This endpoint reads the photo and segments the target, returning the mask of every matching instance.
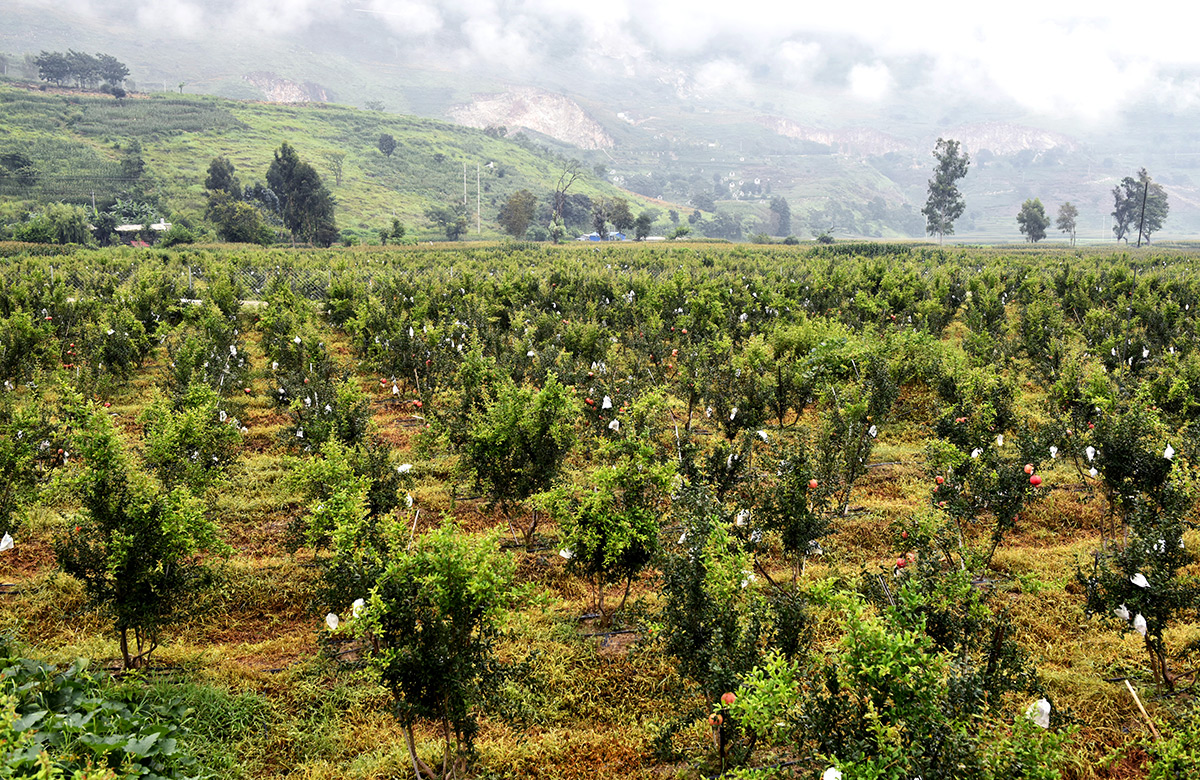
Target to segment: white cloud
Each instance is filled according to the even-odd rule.
[[[487,62],[515,69],[520,69],[534,64],[537,58],[523,32],[524,26],[520,18],[507,22],[499,16],[485,16],[469,19],[463,24],[462,31],[466,37],[471,58],[478,62]]]
[[[1159,87],[1154,91],[1154,96],[1160,104],[1174,111],[1183,111],[1200,107],[1200,78],[1180,79],[1167,78],[1160,81]]]
[[[745,66],[727,59],[717,59],[704,64],[697,69],[694,76],[694,83],[697,90],[702,93],[709,94],[720,92],[742,92],[749,88],[750,76]]]
[[[787,84],[809,88],[841,55],[857,61],[844,84],[857,99],[873,101],[911,90],[924,95],[1012,101],[1032,111],[1096,118],[1118,113],[1122,107],[1150,96],[1177,107],[1195,108],[1200,97],[1200,47],[1194,46],[1194,16],[1172,0],[1143,0],[1135,10],[1119,0],[1011,0],[1001,8],[993,4],[963,4],[957,0],[919,0],[913,3],[781,4],[773,0],[611,0],[605,3],[567,4],[556,0],[85,0],[61,0],[81,16],[135,18],[141,27],[194,36],[216,34],[288,35],[300,29],[337,31],[336,20],[369,14],[378,19],[380,30],[405,42],[404,50],[425,61],[439,53],[449,62],[499,65],[531,69],[553,67],[567,52],[577,66],[594,64],[635,77],[681,69],[705,89],[753,89],[749,77],[763,66]]]
[[[725,51],[740,45],[748,61],[795,64],[785,77],[799,83],[823,51],[863,49],[860,59],[873,64],[856,66],[849,79],[853,95],[875,101],[897,84],[883,76],[904,64],[904,86],[965,97],[1007,99],[1034,111],[1064,113],[1091,119],[1116,113],[1122,106],[1148,95],[1167,95],[1179,105],[1192,105],[1195,85],[1176,71],[1200,68],[1200,47],[1194,46],[1194,27],[1174,2],[1146,0],[1131,14],[1128,4],[1109,0],[1012,0],[1003,7],[938,0],[901,4],[798,4],[780,5],[770,0],[744,0],[735,4],[710,0],[652,0],[634,13],[634,22],[645,45],[666,55],[698,53],[719,45]]]
[[[203,9],[191,3],[174,0],[150,0],[137,7],[135,16],[137,24],[144,28],[174,33],[190,38],[197,38],[210,32]]]
[[[321,0],[258,0],[237,5],[234,13],[225,20],[236,32],[259,34],[269,31],[275,34],[284,34],[311,27],[327,19],[341,16],[342,9]]]
[[[870,65],[862,64],[855,65],[851,70],[848,77],[848,84],[851,94],[858,99],[871,102],[876,102],[884,98],[892,88],[893,80],[889,68],[883,62],[876,62]]]
[[[777,57],[783,77],[788,81],[795,83],[804,83],[810,81],[814,75],[823,58],[823,51],[820,43],[796,41],[786,41],[778,47]]]
[[[443,28],[443,18],[436,4],[419,0],[369,0],[353,10],[359,13],[369,13],[377,16],[384,25],[396,32],[417,39],[435,34]]]

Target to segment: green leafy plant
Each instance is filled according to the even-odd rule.
[[[822,391],[821,414],[822,421],[814,448],[816,473],[823,493],[831,499],[834,511],[843,515],[848,512],[851,491],[856,481],[865,473],[879,428],[890,414],[899,391],[887,361],[881,355],[863,357],[864,365],[859,369],[856,361],[850,361],[855,373],[855,381],[845,384],[829,382]]]
[[[35,397],[23,404],[16,403],[9,392],[0,396],[0,535],[13,532],[17,529],[24,511],[36,502],[43,484],[49,479],[55,467],[62,464],[61,453],[65,436],[58,421],[52,417],[46,405]]]
[[[1065,733],[1043,732],[1022,715],[1008,721],[985,697],[960,696],[953,672],[954,655],[937,649],[920,624],[897,624],[886,616],[874,616],[854,599],[834,598],[845,617],[846,632],[829,656],[810,665],[769,655],[764,665],[746,675],[731,709],[745,725],[776,744],[787,744],[800,754],[820,757],[800,762],[812,770],[833,764],[844,778],[922,778],[986,780],[1009,778],[1058,778]]]
[[[591,586],[594,607],[601,617],[601,624],[606,625],[624,608],[633,579],[655,559],[658,550],[659,518],[674,471],[673,462],[660,463],[650,437],[649,417],[660,412],[664,398],[656,396],[635,403],[619,437],[602,444],[596,455],[604,465],[593,471],[587,483],[592,487],[575,506],[562,513],[559,520],[564,548],[560,553],[567,558],[569,569],[585,577]],[[606,611],[604,599],[606,586],[625,582],[624,594],[613,612]]]
[[[1121,414],[1107,415],[1095,429],[1095,461],[1117,522],[1101,548],[1094,552],[1091,568],[1077,567],[1077,579],[1087,590],[1086,612],[1101,615],[1108,621],[1115,621],[1124,631],[1133,630],[1141,634],[1156,684],[1169,691],[1174,688],[1175,676],[1169,668],[1165,632],[1171,624],[1200,610],[1200,579],[1185,571],[1196,556],[1184,545],[1183,532],[1193,526],[1194,492],[1186,470],[1175,468],[1176,453],[1154,411],[1133,405]]]
[[[183,618],[195,604],[195,595],[212,581],[210,571],[200,558],[202,552],[223,553],[228,549],[218,538],[216,525],[205,516],[201,502],[180,486],[167,493],[131,462],[107,415],[100,414],[78,402],[71,414],[76,433],[75,451],[84,464],[71,476],[83,510],[72,527],[54,541],[59,568],[82,582],[89,604],[114,623],[125,668],[141,667],[160,642],[162,629]]]
[[[345,602],[347,597],[366,598],[383,570],[386,547],[384,533],[390,514],[396,507],[398,491],[412,482],[407,470],[391,469],[385,448],[348,447],[330,438],[321,446],[318,457],[307,459],[300,464],[291,480],[307,499],[307,511],[296,524],[297,537],[317,552],[328,549],[329,554],[318,559],[326,586],[325,597],[330,606]]]
[[[378,648],[370,653],[370,663],[394,697],[394,711],[404,730],[415,775],[443,780],[465,775],[477,728],[475,716],[484,700],[482,686],[496,678],[488,671],[494,663],[493,645],[501,618],[514,599],[512,560],[496,552],[496,537],[471,537],[449,522],[414,539],[400,522],[389,527],[386,567],[368,601],[359,628]],[[417,754],[412,728],[421,717],[439,724],[444,744],[440,771],[434,769]]]
[[[0,382],[8,382],[10,386],[31,380],[38,371],[52,366],[58,356],[53,340],[54,326],[43,318],[39,321],[25,311],[17,311],[0,319]]]
[[[819,551],[819,540],[833,531],[833,526],[828,510],[827,498],[820,490],[814,467],[802,443],[780,449],[776,462],[775,479],[758,492],[758,500],[748,522],[740,523],[749,527],[747,536],[756,552],[762,542],[753,542],[757,530],[759,539],[763,540],[763,531],[775,536],[781,546],[784,559],[791,565],[793,584],[803,572],[805,560]],[[756,556],[756,569],[770,581],[769,574]]]
[[[319,379],[304,385],[300,395],[292,401],[288,411],[292,423],[283,433],[284,440],[293,447],[309,450],[332,438],[351,446],[367,443],[372,433],[370,403],[355,377],[347,376],[340,381],[334,382]]]
[[[485,409],[473,412],[462,451],[462,464],[474,477],[476,483],[503,512],[512,531],[518,505],[534,494],[548,489],[561,468],[574,440],[571,418],[573,402],[566,388],[551,373],[540,390],[517,386],[510,381],[501,383],[490,397]],[[520,530],[526,549],[531,548],[539,521],[537,510],[533,508]]]
[[[168,399],[160,397],[143,411],[138,420],[144,427],[143,459],[146,465],[168,489],[182,485],[198,497],[223,478],[238,456],[242,439],[237,419],[224,410],[222,400],[213,389],[205,384],[196,384],[184,391],[176,409]]]
[[[245,343],[236,324],[236,317],[209,303],[171,335],[168,342],[167,351],[170,359],[166,382],[167,390],[177,397],[181,396],[193,382],[202,382],[225,397],[242,393],[249,384],[251,367]],[[224,305],[236,311],[236,302],[226,301]]]
[[[1194,776],[1200,769],[1200,713],[1194,705],[1183,712],[1172,724],[1172,731],[1166,739],[1150,743],[1147,748],[1153,758],[1147,776],[1148,780],[1173,780],[1177,778]]]
[[[946,522],[939,532],[929,537],[946,564],[982,576],[1003,539],[1014,529],[1024,507],[1044,496],[1044,489],[1037,489],[1043,478],[1035,472],[1050,453],[1050,442],[1056,440],[1053,432],[1040,431],[1017,421],[1010,384],[978,369],[950,370],[942,374],[940,394],[949,402],[933,425],[937,438],[928,441],[925,450],[926,470],[930,485],[930,505]],[[989,528],[987,543],[974,545],[975,531],[981,527]]]
[[[742,677],[761,661],[762,641],[769,636],[768,602],[754,585],[751,558],[730,535],[721,509],[708,490],[685,484],[675,496],[675,509],[683,533],[665,543],[661,567],[665,600],[661,619],[666,652],[676,660],[680,673],[696,685],[703,703],[698,712],[709,713],[724,692],[736,690]],[[721,751],[720,760],[740,764],[753,746],[737,739],[735,725],[725,724],[726,744],[734,752]],[[685,712],[682,720],[666,728],[659,736],[660,741],[692,718]]]
[[[189,711],[179,702],[153,703],[138,688],[113,685],[104,675],[87,672],[87,662],[81,659],[65,669],[27,658],[7,657],[0,660],[0,778],[36,777],[48,779],[61,776],[82,780],[100,780],[104,778],[183,778],[196,776],[200,765],[184,746]]]

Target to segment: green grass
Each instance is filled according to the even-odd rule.
[[[100,202],[119,195],[134,184],[120,177],[118,166],[125,146],[132,140],[140,141],[148,170],[140,187],[158,197],[162,213],[190,214],[194,221],[204,212],[206,168],[214,157],[227,156],[244,186],[263,181],[276,149],[285,141],[293,145],[301,157],[316,167],[335,197],[339,227],[376,242],[375,232],[398,218],[421,240],[445,238],[426,224],[423,211],[432,206],[462,201],[465,165],[470,236],[477,236],[475,213],[478,200],[484,237],[499,237],[496,215],[512,192],[528,188],[544,199],[554,189],[566,160],[530,145],[491,136],[479,131],[428,119],[367,111],[334,104],[281,105],[232,101],[218,98],[160,93],[117,101],[103,95],[57,95],[0,87],[0,107],[6,115],[0,134],[6,148],[28,155],[44,176],[31,190],[6,183],[0,195],[31,200],[63,200],[90,204],[93,193]],[[585,165],[585,174],[569,192],[629,198],[636,214],[646,202],[593,177]],[[376,147],[382,133],[393,134],[399,145],[389,158]],[[344,153],[342,182],[338,185],[327,154]]]

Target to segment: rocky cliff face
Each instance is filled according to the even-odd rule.
[[[962,125],[946,130],[940,137],[958,140],[964,149],[973,154],[986,149],[996,156],[1014,155],[1024,151],[1044,152],[1053,149],[1070,152],[1077,150],[1078,144],[1067,136],[1042,129],[1009,123],[993,122]],[[841,153],[869,156],[898,152],[924,154],[928,151],[919,144],[868,128],[855,127],[827,130],[804,125],[782,117],[764,116],[755,121],[780,135],[826,145]]]
[[[329,98],[327,91],[320,85],[309,82],[301,83],[282,78],[276,74],[268,72],[253,72],[244,76],[243,80],[263,92],[266,100],[273,103],[288,103],[327,102]]]
[[[503,126],[509,129],[525,128],[585,149],[598,149],[611,148],[614,144],[613,140],[599,123],[594,120],[575,102],[561,95],[530,88],[518,88],[496,95],[482,96],[469,104],[453,108],[449,113],[453,120],[468,127],[483,128],[491,126]]]
[[[888,134],[866,128],[854,127],[835,130],[824,130],[804,125],[782,117],[765,116],[757,118],[757,122],[782,136],[826,145],[842,153],[869,156],[912,149],[911,145]]]
[[[1067,136],[1037,128],[1001,122],[989,122],[974,124],[962,125],[947,131],[942,137],[958,140],[967,151],[973,154],[986,149],[997,155],[1010,155],[1029,150],[1037,152],[1055,149],[1068,152],[1077,150],[1077,143]]]

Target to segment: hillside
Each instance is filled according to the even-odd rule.
[[[952,105],[900,99],[870,104],[847,104],[829,84],[799,90],[769,78],[751,91],[733,83],[717,89],[701,85],[703,70],[609,48],[602,41],[580,48],[572,31],[557,31],[554,66],[524,71],[507,59],[501,40],[484,49],[485,62],[454,59],[458,38],[420,45],[381,11],[326,9],[329,19],[281,19],[274,31],[266,18],[261,30],[221,29],[202,35],[195,20],[229,16],[217,0],[189,4],[198,17],[170,16],[171,4],[136,10],[136,20],[119,4],[96,0],[82,10],[22,2],[9,4],[0,41],[8,78],[36,79],[24,59],[41,50],[109,51],[129,65],[133,90],[200,93],[243,101],[379,108],[368,114],[380,128],[394,116],[423,116],[448,132],[452,122],[481,129],[503,126],[603,174],[608,183],[672,204],[681,215],[710,206],[725,213],[727,230],[702,231],[735,239],[772,229],[769,200],[785,196],[792,209],[791,231],[803,238],[827,230],[837,237],[924,237],[923,206],[936,138],[958,138],[973,158],[971,170],[961,184],[968,210],[955,227],[954,241],[977,243],[1021,241],[1015,219],[1024,199],[1040,198],[1051,215],[1067,200],[1078,206],[1080,242],[1111,243],[1112,188],[1143,166],[1167,191],[1172,209],[1158,240],[1200,237],[1200,189],[1192,179],[1197,134],[1190,116],[1151,104],[1116,106],[1105,122],[1077,123],[1053,112],[1036,114],[1017,106],[992,104],[984,93],[967,96]],[[409,220],[420,213],[430,194],[388,194],[387,171],[373,169],[368,159],[347,148],[345,192],[335,192],[343,209],[355,212],[353,226],[393,214]],[[435,198],[445,199],[461,188],[462,162],[485,164],[506,147],[483,147],[447,157],[453,164],[430,168]],[[350,140],[369,152],[368,120],[346,133],[332,128],[313,137],[314,156]],[[547,189],[544,169],[514,153],[509,172]],[[279,138],[270,135],[243,159],[259,176],[269,158],[261,153]],[[516,179],[488,181],[489,168],[480,181],[502,195]],[[384,186],[373,195],[357,192],[367,182]],[[230,109],[246,126],[260,125]],[[300,136],[290,139],[306,155]]]
[[[421,238],[438,236],[423,215],[428,207],[462,202],[465,188],[472,235],[476,234],[476,205],[484,237],[497,237],[496,214],[511,193],[528,188],[545,203],[570,160],[525,137],[507,138],[443,122],[324,103],[275,104],[171,93],[141,94],[119,101],[105,95],[66,91],[51,92],[0,87],[0,103],[5,117],[0,136],[5,153],[23,154],[38,172],[36,182],[24,184],[9,176],[0,186],[6,199],[89,203],[108,201],[136,190],[158,204],[160,212],[198,219],[204,208],[204,183],[208,165],[217,155],[229,158],[243,184],[262,182],[275,150],[286,140],[317,168],[335,197],[341,230],[367,238],[397,217]],[[629,198],[635,214],[648,202],[599,179],[585,165],[570,194]],[[139,144],[145,172],[135,182],[122,164]],[[386,132],[396,138],[396,151],[388,157],[378,149],[378,139]]]

